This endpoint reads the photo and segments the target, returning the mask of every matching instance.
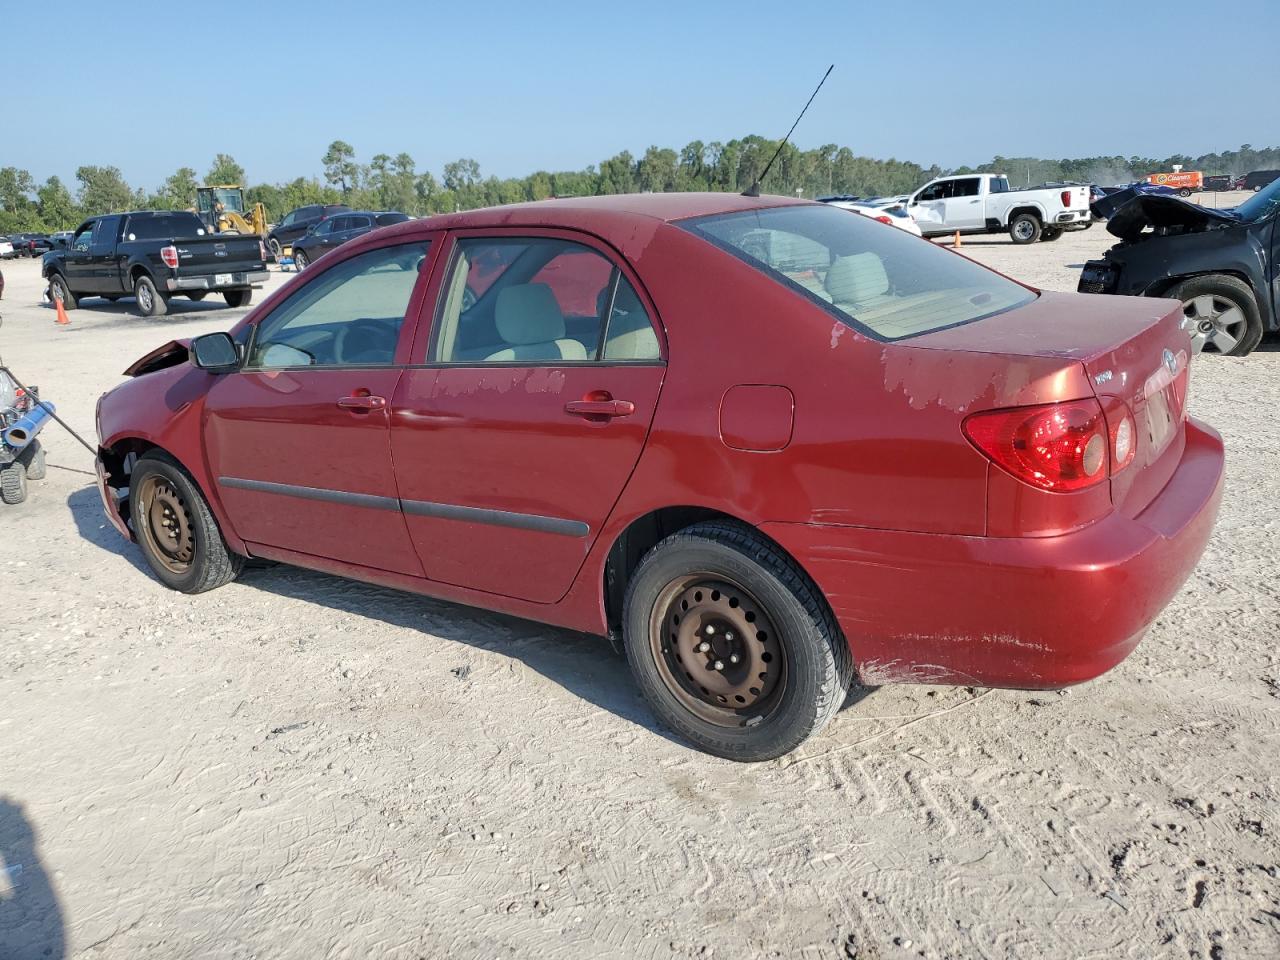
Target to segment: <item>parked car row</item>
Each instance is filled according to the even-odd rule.
[[[411,219],[407,214],[391,211],[378,212],[347,210],[326,215],[314,224],[301,236],[292,242],[292,256],[298,269],[304,269],[322,255],[351,240],[364,235],[380,227],[393,225]]]
[[[0,236],[0,257],[6,258],[33,257],[41,255],[51,249],[53,244],[48,235],[41,233],[12,233],[6,236]]]

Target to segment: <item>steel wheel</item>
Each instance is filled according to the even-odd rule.
[[[786,663],[779,634],[768,614],[750,594],[735,584],[700,573],[671,582],[654,605],[650,625],[650,644],[662,681],[683,705],[701,719],[723,727],[744,727],[757,723],[775,709],[786,684]]]
[[[1034,234],[1034,225],[1028,220],[1023,219],[1014,224],[1014,233],[1016,238],[1023,241],[1029,241]]]
[[[1182,325],[1190,336],[1193,352],[1198,353],[1210,345],[1219,353],[1227,354],[1239,344],[1247,332],[1248,320],[1240,306],[1231,300],[1216,294],[1203,294],[1191,298],[1183,303],[1184,320]]]
[[[152,556],[171,573],[181,576],[189,572],[194,555],[194,536],[190,510],[180,493],[162,476],[151,474],[143,479],[138,495],[141,509],[137,524],[138,532]]]

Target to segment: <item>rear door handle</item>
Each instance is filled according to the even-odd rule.
[[[337,402],[337,406],[346,409],[364,411],[376,410],[385,408],[387,404],[386,398],[379,396],[350,396],[341,398]]]
[[[567,402],[564,409],[567,413],[580,416],[612,418],[629,416],[635,412],[635,406],[633,402],[622,400],[581,400]]]

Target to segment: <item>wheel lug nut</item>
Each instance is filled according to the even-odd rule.
[[[698,645],[697,649],[699,652],[706,653],[711,649],[711,645],[708,642],[704,641]]]
[[[715,670],[719,671],[723,671],[724,667],[724,662],[720,660],[716,660],[713,665]]]
[[[729,658],[730,663],[735,664],[739,662],[739,656],[736,654],[732,654]]]
[[[735,638],[732,633],[727,631],[724,636],[726,641],[731,641]]]
[[[714,635],[715,631],[714,625],[707,625],[705,632],[708,635]]]

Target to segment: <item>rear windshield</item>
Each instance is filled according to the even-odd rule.
[[[396,212],[376,214],[376,219],[378,226],[386,226],[408,221],[410,218],[407,214]]]
[[[144,217],[130,217],[127,229],[127,239],[140,240],[187,238],[203,235],[204,225],[195,214],[181,212]]]
[[[844,210],[814,204],[719,215],[679,223],[815,303],[852,328],[881,340],[899,340],[983,318],[1032,302],[1035,293],[971,261],[899,229]]]

